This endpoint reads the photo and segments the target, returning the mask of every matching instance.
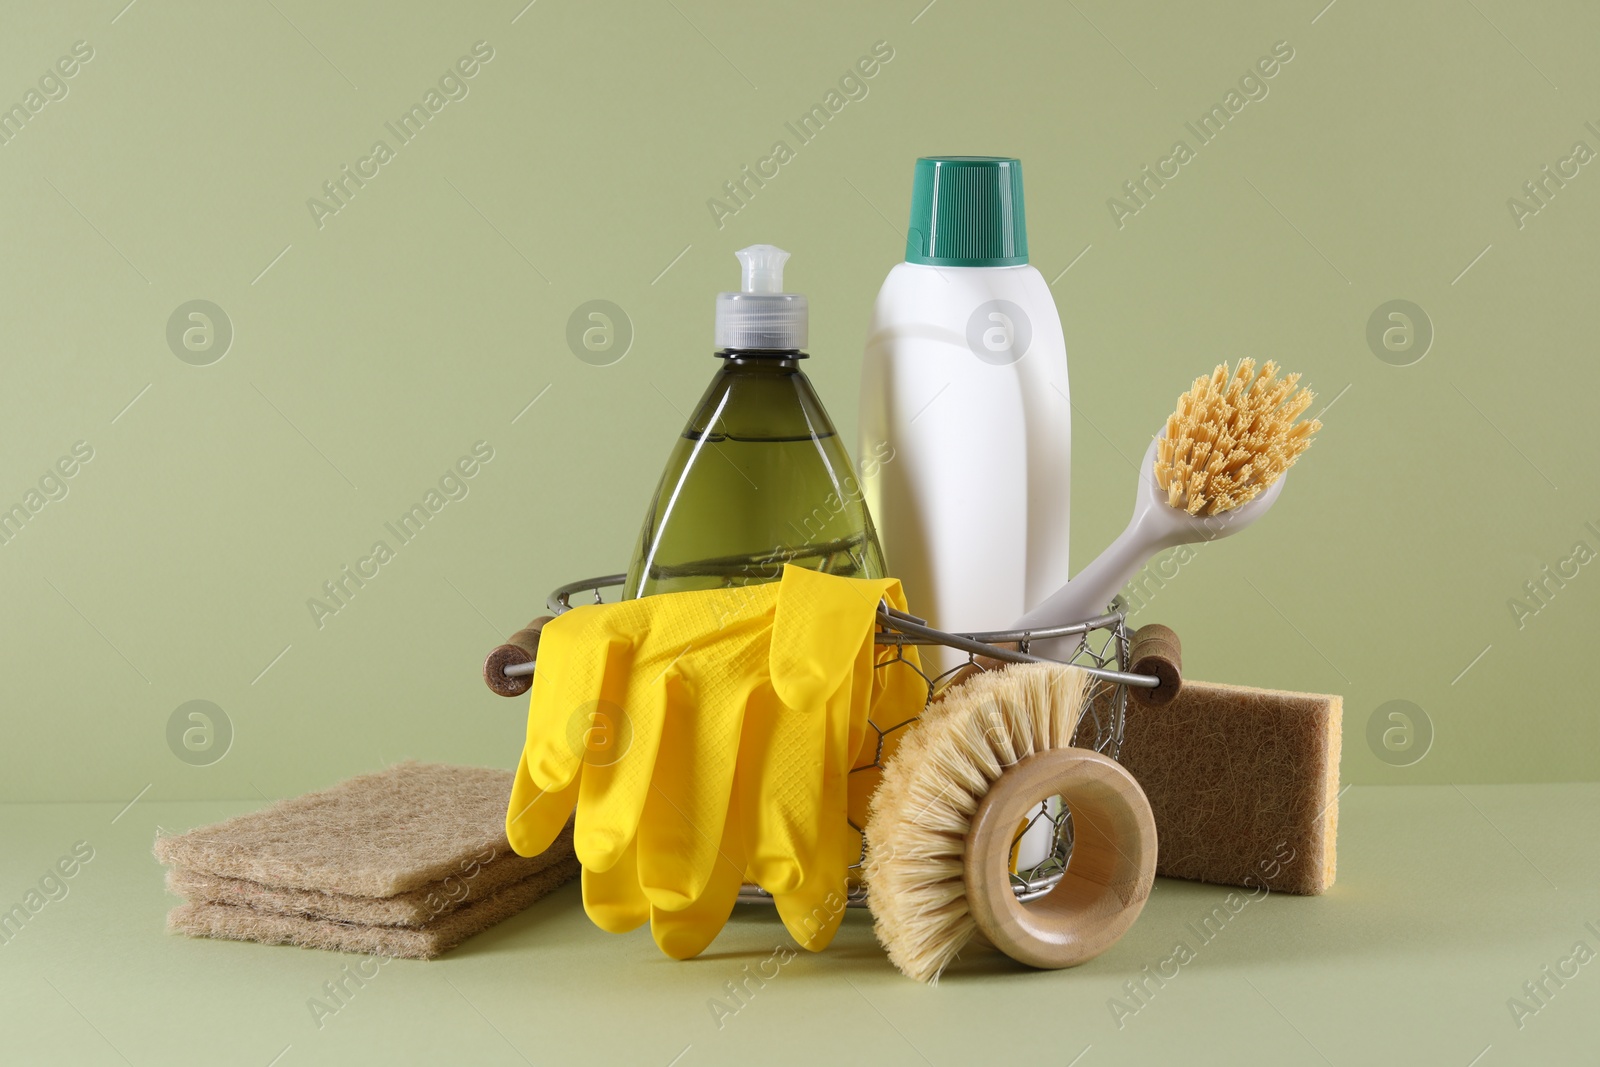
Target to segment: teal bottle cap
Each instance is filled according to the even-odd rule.
[[[919,157],[915,165],[906,261],[910,263],[959,267],[1013,266],[1028,263],[1021,162],[1016,158],[976,156]]]

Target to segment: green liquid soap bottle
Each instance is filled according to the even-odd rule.
[[[742,265],[742,290],[717,296],[715,341],[722,364],[673,449],[641,530],[623,590],[624,597],[760,583],[779,579],[785,562],[846,577],[886,577],[882,553],[855,469],[829,417],[798,361],[807,358],[808,305],[805,295],[783,292],[782,273],[789,253],[770,245],[755,245],[735,253]]]

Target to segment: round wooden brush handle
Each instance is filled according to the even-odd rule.
[[[1161,706],[1169,703],[1176,698],[1181,689],[1181,645],[1175,632],[1164,625],[1151,623],[1142,627],[1134,633],[1130,641],[1129,672],[1157,677],[1161,684],[1154,689],[1129,686],[1130,693],[1141,703],[1152,706]]]
[[[966,839],[964,879],[969,909],[982,934],[1009,957],[1034,967],[1054,969],[1085,963],[1117,941],[1134,922],[1148,897],[1155,871],[1158,838],[1146,796],[1129,773],[1108,757],[1087,749],[1060,748],[1028,756],[1003,773],[979,804]],[[1047,895],[1025,904],[1018,901],[1010,885],[1010,857],[1017,826],[1038,803],[1059,794],[1072,814],[1074,838],[1067,871]]]
[[[532,675],[509,677],[504,672],[506,667],[535,660],[541,632],[544,625],[552,620],[552,616],[541,616],[531,621],[528,626],[514,634],[507,641],[490,652],[484,662],[483,675],[488,688],[500,696],[512,697],[526,694],[532,686]]]

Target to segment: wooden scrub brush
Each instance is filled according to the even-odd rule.
[[[1114,943],[1136,919],[1150,891],[1156,864],[1156,832],[1150,808],[1134,778],[1110,757],[1070,745],[1080,717],[1093,697],[1088,675],[1077,667],[1035,662],[977,674],[938,698],[902,740],[874,795],[866,831],[865,881],[876,932],[894,964],[909,977],[932,983],[978,932],[1010,957],[1039,968],[1057,968],[1083,963]],[[1019,826],[1043,801],[1059,795],[1072,816],[1073,839],[1065,874],[1044,896],[1023,904],[1012,889],[1013,852]]]

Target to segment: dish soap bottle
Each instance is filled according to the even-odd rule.
[[[807,357],[808,304],[803,294],[783,292],[783,269],[789,253],[770,245],[754,245],[735,253],[742,266],[742,290],[717,295],[714,340],[722,363],[673,450],[643,524],[623,590],[624,598],[777,580],[786,562],[846,577],[885,577],[883,556],[849,456],[799,362]]]
[[[895,459],[866,473],[867,503],[880,524],[888,564],[901,581],[912,609],[943,630],[1004,630],[1067,581],[1070,507],[1070,408],[1064,336],[1049,286],[1028,260],[1021,164],[1014,158],[955,156],[916,160],[906,260],[892,268],[878,296],[865,352],[860,411],[862,455],[882,448]],[[934,647],[926,654],[947,668],[962,658]]]

